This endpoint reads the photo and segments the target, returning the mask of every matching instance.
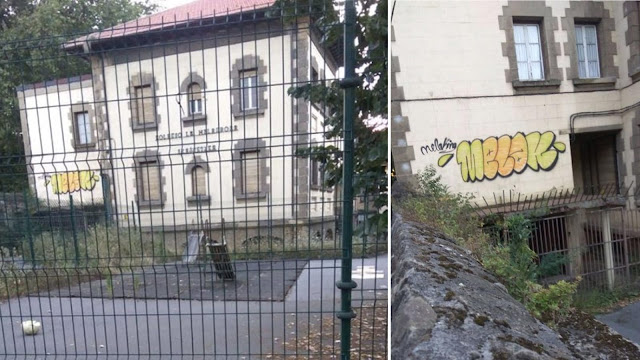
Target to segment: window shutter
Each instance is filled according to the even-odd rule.
[[[80,112],[75,114],[76,118],[76,127],[77,137],[76,144],[81,145],[85,145],[90,143],[91,136],[90,131],[90,126],[87,112]]]
[[[141,196],[142,200],[149,201],[156,201],[160,200],[161,189],[160,186],[160,178],[159,167],[156,162],[150,162],[148,163],[142,163],[141,168],[140,175],[141,177],[140,181],[141,187],[140,191],[142,192]]]
[[[202,166],[195,166],[192,171],[192,194],[195,196],[202,195],[206,195],[206,179],[205,172]]]
[[[539,29],[539,26],[535,24],[514,24],[514,39],[519,80],[540,80],[544,79],[543,65],[542,60],[542,52]]]
[[[243,110],[253,109],[257,109],[257,75],[256,71],[243,71],[241,75],[241,84],[242,90],[241,99],[241,106]]]
[[[154,108],[155,102],[152,96],[152,92],[151,85],[143,85],[135,88],[136,96],[137,124],[151,124],[155,123],[155,113]]]
[[[202,98],[201,89],[200,85],[197,83],[193,83],[189,86],[188,93],[189,91],[190,100],[198,100]]]
[[[578,74],[580,78],[596,78],[600,77],[599,60],[597,44],[597,33],[595,25],[575,25],[576,44],[578,67]]]
[[[242,177],[243,188],[244,194],[259,193],[260,189],[259,184],[259,166],[258,151],[253,151],[251,152],[246,152],[242,153],[242,162],[243,166]]]

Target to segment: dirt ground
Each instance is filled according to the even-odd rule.
[[[309,327],[303,328],[293,322],[288,324],[288,330],[291,334],[295,331],[297,335],[295,340],[284,342],[285,351],[293,355],[272,355],[265,358],[270,359],[279,359],[291,360],[300,358],[322,360],[339,359],[341,342],[340,337],[340,320],[331,314],[316,315],[312,313]],[[357,315],[352,321],[351,352],[351,359],[387,359],[387,302],[377,302],[375,306],[358,308],[354,309]]]

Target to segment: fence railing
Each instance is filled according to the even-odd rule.
[[[200,1],[179,10],[172,10],[101,31],[27,38],[0,44],[0,137],[22,151],[0,154],[0,232],[0,354],[8,357],[123,358],[318,359],[387,358],[387,229],[376,225],[383,205],[378,203],[383,188],[353,190],[353,136],[362,126],[351,124],[360,112],[355,100],[355,5],[351,0],[336,7],[330,2],[243,1],[254,6],[227,10],[230,2]],[[22,323],[34,320],[42,325],[35,335],[27,335]],[[344,128],[336,128],[336,113],[345,114]]]
[[[562,214],[533,218],[532,231],[529,241],[529,246],[538,256],[537,260],[544,272],[539,280],[545,284],[563,279],[574,279],[579,276],[583,279],[578,290],[587,291],[598,289],[609,289],[636,284],[640,281],[640,209],[630,209],[623,207],[614,208],[578,209]],[[503,227],[490,226],[486,229],[493,238],[509,242],[509,232]]]

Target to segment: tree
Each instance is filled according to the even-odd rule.
[[[354,121],[354,194],[370,200],[369,207],[378,211],[369,220],[369,229],[360,228],[355,231],[385,231],[387,227],[387,195],[388,185],[387,174],[388,152],[387,103],[388,85],[387,64],[388,60],[387,31],[387,0],[356,0],[356,6],[358,10],[356,26],[356,71],[362,83],[356,90],[356,107],[357,117]],[[307,14],[311,16],[313,26],[322,34],[321,42],[328,48],[342,44],[343,36],[343,26],[339,15],[330,0],[281,0],[275,6],[282,15],[291,17]],[[320,104],[330,109],[324,123],[327,130],[323,136],[328,140],[341,140],[343,130],[343,93],[338,80],[328,82],[317,82],[291,87],[288,92],[291,96]],[[314,146],[298,150],[298,155],[320,161],[325,164],[325,186],[341,185],[342,176],[342,153],[338,147],[329,146]]]
[[[61,48],[61,44],[75,37],[94,31],[110,27],[150,13],[156,7],[146,2],[140,3],[129,0],[46,0],[40,1],[12,0],[0,5],[0,24],[4,27],[0,34],[0,191],[19,191],[27,186],[26,170],[18,103],[16,95],[16,87],[23,84],[30,84],[60,78],[65,78],[90,73],[89,63],[81,58],[67,54]]]

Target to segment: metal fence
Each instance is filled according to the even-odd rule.
[[[384,187],[353,193],[353,120],[359,112],[354,95],[356,85],[354,38],[355,6],[351,0],[336,8],[263,6],[223,11],[203,0],[204,8],[187,12],[170,11],[102,31],[1,44],[0,68],[13,79],[0,86],[11,87],[13,107],[1,109],[0,120],[25,152],[1,154],[0,163],[0,233],[0,355],[24,358],[219,358],[224,359],[387,358],[387,232],[375,224],[383,209],[371,199],[387,191]],[[344,129],[332,135],[331,116],[345,112]],[[317,23],[331,11],[341,20],[331,25]],[[325,36],[331,32],[341,34],[337,39]]]
[[[551,283],[561,280],[568,280],[582,277],[578,291],[585,292],[607,290],[640,285],[640,210],[618,207],[595,208],[581,207],[553,215],[532,218],[532,230],[528,245],[537,255],[537,262],[541,270],[540,279],[541,283]],[[486,229],[494,238],[509,242],[509,232],[505,227],[491,226]]]

